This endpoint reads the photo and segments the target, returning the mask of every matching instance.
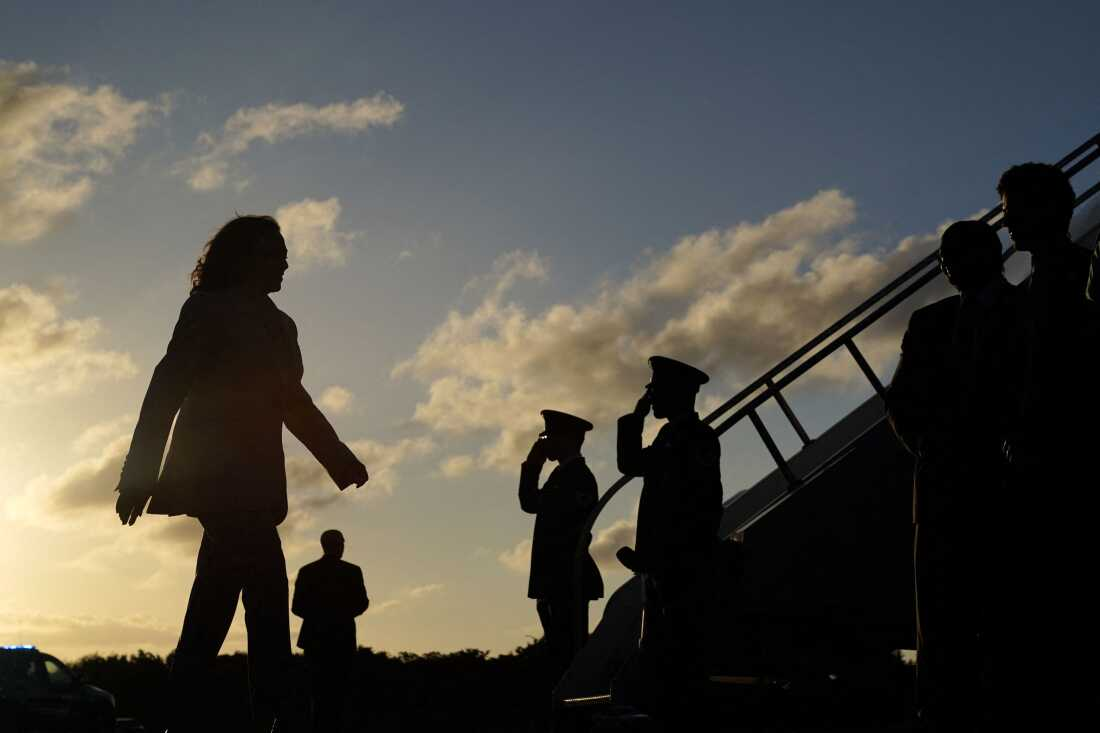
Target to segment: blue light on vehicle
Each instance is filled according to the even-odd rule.
[[[4,645],[0,646],[0,650],[34,650],[37,648],[32,645]]]

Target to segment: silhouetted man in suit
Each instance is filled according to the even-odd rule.
[[[982,709],[980,697],[984,657],[980,643],[989,639],[987,599],[992,588],[990,574],[998,553],[989,546],[1001,532],[995,509],[1006,472],[1002,446],[1014,417],[1011,365],[1019,363],[1019,294],[1004,278],[999,237],[989,225],[975,220],[953,223],[943,234],[939,253],[942,271],[959,293],[913,312],[903,340],[901,358],[887,393],[887,413],[895,432],[916,459],[913,498],[915,534],[914,563],[917,605],[919,707],[923,721],[937,730],[974,730]]]
[[[586,518],[598,501],[597,481],[580,453],[586,433],[594,427],[587,420],[556,410],[542,410],[545,428],[534,443],[521,467],[518,493],[522,510],[536,516],[532,545],[528,597],[534,599],[548,650],[550,679],[554,685],[567,668],[575,652],[574,642],[588,630],[576,628],[581,621],[575,604],[574,571],[575,553]],[[592,558],[585,554],[581,593],[585,602],[603,597],[602,578]],[[539,479],[546,459],[559,463],[540,490]]]
[[[643,477],[634,549],[621,547],[617,556],[626,567],[645,576],[646,598],[641,644],[642,674],[656,684],[652,711],[658,718],[682,720],[693,712],[707,674],[705,648],[717,537],[722,508],[719,439],[711,427],[700,420],[694,406],[699,387],[710,379],[705,373],[685,363],[659,356],[649,358],[653,378],[633,412],[618,419],[617,457],[619,470],[626,475]],[[642,448],[644,422],[651,409],[655,417],[668,419],[650,446]]]
[[[249,679],[255,730],[269,733],[285,698],[287,668],[291,658],[286,567],[277,527],[288,511],[282,432],[284,424],[314,454],[340,489],[367,482],[367,469],[340,439],[302,385],[303,365],[294,321],[275,306],[268,294],[281,290],[288,254],[278,223],[268,216],[240,216],[225,224],[207,244],[191,276],[192,292],[183,306],[165,354],[154,371],[144,399],[117,490],[116,512],[123,523],[133,525],[149,502],[149,513],[196,516],[204,528],[196,572],[172,668],[172,731],[206,729],[201,716],[211,714],[200,702],[219,650],[231,624],[239,598],[243,598],[248,636]],[[171,429],[172,438],[166,458],[163,453]]]
[[[1028,350],[1017,375],[1021,400],[1020,417],[1007,445],[1011,467],[1006,499],[1012,511],[1006,523],[1026,530],[1025,540],[1009,544],[1006,561],[1014,570],[1010,579],[1013,592],[1002,604],[1011,614],[1003,644],[1011,648],[1010,669],[1000,676],[1007,683],[1005,711],[1025,725],[1048,725],[1075,720],[1085,712],[1082,703],[1094,696],[1096,673],[1081,663],[1096,656],[1093,630],[1098,609],[1081,574],[1091,571],[1092,537],[1095,533],[1095,418],[1098,408],[1095,384],[1098,340],[1096,306],[1085,298],[1090,252],[1074,244],[1068,235],[1076,198],[1068,177],[1055,166],[1028,162],[1005,171],[998,184],[1007,228],[1018,250],[1032,253],[1032,273],[1025,286],[1025,314],[1020,335]]]
[[[353,671],[354,657],[357,648],[355,618],[367,610],[369,603],[361,569],[357,566],[342,560],[345,544],[343,535],[338,530],[327,530],[321,536],[323,557],[301,568],[295,584],[292,612],[303,619],[297,645],[304,651],[311,678],[313,731],[339,731],[346,696]]]

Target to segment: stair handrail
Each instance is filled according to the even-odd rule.
[[[885,390],[855,344],[854,338],[907,298],[940,275],[937,249],[918,261],[832,324],[705,416],[703,422],[710,424],[751,396],[757,394],[714,428],[719,437],[746,417],[750,419],[779,469],[787,480],[789,491],[802,481],[794,476],[757,413],[757,409],[770,399],[775,399],[805,443],[810,441],[782,396],[781,390],[842,347],[846,347],[879,395]],[[583,591],[584,563],[595,522],[612,498],[636,477],[621,475],[600,497],[582,525],[573,557],[573,591],[575,622],[574,650],[578,650],[588,637],[587,605]],[[1100,157],[1100,131],[1055,163],[1070,179]],[[1002,206],[999,202],[977,220],[990,224],[996,232],[1005,225]],[[1099,180],[1075,198],[1075,210],[1100,191]],[[816,351],[816,349],[862,315],[859,322]],[[807,359],[783,376],[778,376],[808,355]],[[1011,245],[1002,256],[1007,259],[1016,252]]]

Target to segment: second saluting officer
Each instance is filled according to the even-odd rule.
[[[545,426],[522,465],[518,492],[522,511],[536,515],[532,546],[528,596],[537,601],[536,606],[550,656],[549,672],[555,684],[568,666],[574,653],[575,625],[579,620],[574,611],[573,565],[574,555],[585,520],[598,500],[597,482],[580,451],[586,434],[593,426],[587,420],[556,410],[542,410]],[[591,557],[586,555],[582,585],[583,599],[587,601],[603,597],[603,585],[599,571]],[[559,463],[540,490],[538,484],[541,471],[546,459]]]
[[[713,428],[701,421],[694,407],[697,392],[710,378],[695,367],[666,357],[654,356],[649,361],[654,377],[632,413],[619,418],[617,454],[619,471],[628,476],[642,476],[644,481],[639,504],[635,548],[621,548],[617,556],[626,567],[645,576],[646,597],[640,650],[643,675],[655,687],[645,704],[657,718],[684,720],[695,708],[696,699],[706,678],[705,645],[718,531],[722,508],[719,440]],[[651,409],[655,417],[668,419],[650,446],[642,448],[644,421]]]

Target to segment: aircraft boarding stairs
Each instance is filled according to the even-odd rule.
[[[898,651],[916,648],[912,571],[912,458],[897,442],[883,414],[883,384],[856,345],[856,337],[940,276],[938,260],[934,251],[816,337],[747,386],[705,418],[720,435],[747,419],[775,462],[775,469],[750,488],[725,502],[720,535],[740,541],[736,573],[723,575],[716,590],[711,686],[714,698],[731,701],[738,714],[754,706],[775,725],[775,710],[791,711],[808,699],[806,717],[822,719],[824,707],[858,697],[858,707],[873,718],[902,720],[911,690],[912,670],[903,665]],[[554,691],[558,718],[576,722],[612,704],[612,682],[637,647],[644,591],[637,575],[618,588],[607,601],[603,617]],[[817,437],[811,438],[782,394],[815,365],[842,350],[846,350],[875,391],[872,396]],[[1093,184],[1086,187],[1079,174],[1100,157],[1100,133],[1057,163],[1070,175],[1079,194],[1074,225],[1078,245],[1093,248],[1100,230],[1100,204],[1086,212],[1082,205],[1100,190],[1100,164],[1089,171]],[[759,414],[774,404],[802,443],[800,449],[785,457]],[[588,533],[613,496],[631,480],[622,476],[603,495],[587,522]],[[999,229],[1003,224],[999,205],[981,218]]]

